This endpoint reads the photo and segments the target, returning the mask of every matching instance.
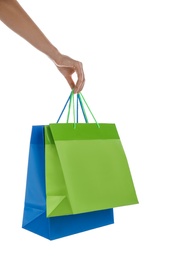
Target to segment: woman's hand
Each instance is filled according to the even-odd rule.
[[[83,70],[83,66],[81,62],[74,60],[71,58],[65,55],[59,54],[59,56],[58,61],[54,60],[54,62],[58,69],[66,79],[72,90],[73,88],[74,92],[75,93],[79,93],[83,89],[85,81],[84,71]],[[72,76],[75,72],[77,75],[77,79],[76,84],[74,81],[72,77]]]

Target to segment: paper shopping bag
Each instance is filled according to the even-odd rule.
[[[45,159],[46,175],[46,212],[48,217],[82,213],[108,209],[128,205],[137,204],[138,201],[128,162],[115,124],[111,124],[103,123],[99,124],[93,123],[77,123],[74,128],[74,123],[58,123],[45,126]]]
[[[47,218],[46,213],[46,202],[45,179],[45,159],[44,130],[44,126],[33,126],[32,129],[30,144],[27,175],[25,201],[24,205],[23,220],[22,227],[25,229],[50,240],[60,238],[81,232],[108,225],[114,223],[113,213],[113,209],[104,210],[81,214],[64,216],[55,217]],[[57,187],[59,187],[59,183],[56,183]]]

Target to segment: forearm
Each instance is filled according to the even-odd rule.
[[[40,51],[45,54],[54,62],[58,69],[66,79],[71,88],[74,90],[74,93],[79,93],[83,89],[85,80],[83,68],[82,63],[62,54],[55,48],[38,27],[32,20],[16,0],[0,0],[0,20],[12,30],[19,35],[36,48]],[[77,75],[77,79],[76,84],[73,79],[72,75],[75,71]]]
[[[12,30],[23,38],[40,51],[47,55],[53,60],[58,60],[58,56],[60,55],[59,51],[55,48],[38,27],[28,15],[16,0],[0,0],[0,20],[7,26]]]

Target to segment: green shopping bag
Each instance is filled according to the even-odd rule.
[[[71,104],[73,102],[73,113],[74,111],[74,95],[72,91],[70,97],[67,123],[58,123],[45,126],[45,148],[46,188],[47,217],[75,214],[113,208],[128,205],[137,204],[138,201],[128,163],[118,132],[116,128],[115,124],[81,123],[76,123],[74,117],[74,123],[68,123]],[[77,99],[79,101],[86,120],[87,121],[86,112],[84,106],[84,102],[92,114],[82,94],[78,94]]]

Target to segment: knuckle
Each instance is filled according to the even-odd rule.
[[[83,67],[83,66],[82,62],[78,61],[77,61],[76,65],[79,67]]]

